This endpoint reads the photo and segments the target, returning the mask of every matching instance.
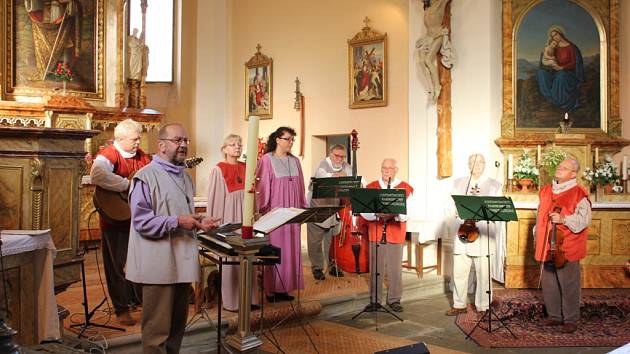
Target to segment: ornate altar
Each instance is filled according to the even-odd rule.
[[[31,230],[51,229],[51,233],[57,252],[55,263],[55,285],[57,289],[63,289],[80,278],[79,265],[76,261],[79,247],[78,229],[79,225],[79,189],[81,177],[86,173],[85,150],[85,140],[100,132],[92,130],[10,127],[0,127],[0,179],[2,183],[0,190],[0,229]]]
[[[506,194],[515,201],[519,222],[508,223],[506,267],[506,288],[532,288],[538,286],[539,268],[533,257],[533,229],[538,203],[537,188],[527,192],[519,191],[513,177],[513,168],[524,152],[540,168],[542,156],[551,150],[560,151],[580,162],[581,170],[578,175],[578,183],[587,184],[581,174],[587,168],[592,168],[607,155],[614,155],[630,144],[630,140],[621,138],[622,129],[619,108],[619,0],[538,1],[534,0],[503,0],[503,114],[501,122],[501,137],[495,140],[504,156]],[[605,194],[596,201],[592,193],[593,221],[589,228],[587,257],[582,262],[582,285],[589,288],[630,287],[630,281],[625,276],[623,266],[630,256],[630,196],[625,187],[624,193]],[[554,50],[575,53],[575,63],[564,64],[560,56],[552,55],[550,64],[540,59],[546,44],[553,39],[560,46]],[[572,22],[580,23],[579,30],[569,33],[557,23],[568,16]],[[576,50],[569,38],[580,35],[582,39],[583,51]],[[551,182],[550,172],[540,174],[541,184]],[[564,96],[549,88],[562,86]],[[547,22],[535,25],[543,14]],[[540,37],[548,40],[539,42],[530,39]],[[577,85],[568,87],[570,81]]]

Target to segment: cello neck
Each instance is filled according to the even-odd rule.
[[[356,151],[354,148],[352,151],[352,176],[355,177],[357,176],[358,165],[356,157]]]

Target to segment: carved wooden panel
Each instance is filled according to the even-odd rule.
[[[22,345],[26,345],[35,344],[37,327],[35,309],[35,294],[33,273],[33,252],[29,252],[4,257],[3,261],[4,263],[9,306],[11,317],[7,323],[19,333],[13,340]],[[0,289],[0,299],[4,300],[3,289]],[[0,306],[5,307],[4,303]]]
[[[5,229],[21,229],[22,196],[24,195],[23,180],[24,176],[23,167],[12,164],[0,164],[0,228]]]
[[[533,255],[533,228],[536,222],[536,219],[530,218],[522,218],[517,222],[519,223],[518,246],[518,255]]]
[[[600,255],[601,251],[601,247],[600,243],[601,237],[601,219],[594,219],[589,227],[588,231],[587,248],[587,255]]]
[[[47,213],[48,225],[52,230],[52,237],[58,252],[72,248],[72,231],[73,225],[72,214],[73,208],[68,207],[74,204],[72,200],[76,195],[74,183],[74,172],[73,168],[53,167],[48,170],[47,177],[50,185],[55,187],[48,189],[47,206]]]
[[[614,219],[616,220],[612,220],[612,247],[611,254],[616,255],[626,255],[630,254],[630,220],[627,219],[623,220]]]

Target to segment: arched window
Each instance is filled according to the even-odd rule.
[[[149,50],[149,63],[146,82],[173,82],[174,30],[174,19],[175,17],[174,0],[147,0],[146,21],[146,35],[145,42]],[[129,0],[129,22],[128,31],[130,35],[135,27],[140,35],[142,31],[142,19],[141,0]]]

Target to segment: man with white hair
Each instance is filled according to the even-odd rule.
[[[142,131],[142,126],[130,118],[119,123],[114,129],[114,143],[100,150],[94,161],[91,172],[91,183],[108,191],[120,192],[126,195],[130,184],[130,180],[137,171],[150,162],[150,157],[139,148]],[[127,257],[127,252],[129,237],[130,221],[116,221],[109,218],[101,211],[100,223],[102,234],[102,253],[107,286],[118,321],[124,325],[131,326],[136,323],[129,313],[129,305],[133,302],[139,303],[141,298],[139,287],[125,279],[124,269]]]
[[[402,312],[403,308],[400,302],[402,294],[402,252],[406,234],[406,225],[407,215],[403,214],[374,213],[362,213],[361,216],[368,221],[368,229],[370,248],[370,277],[369,288],[371,296],[371,302],[366,306],[365,311],[372,312],[377,311],[381,305],[382,292],[384,277],[381,275],[386,274],[388,281],[387,304],[392,311]],[[414,190],[410,185],[395,177],[398,171],[397,162],[394,158],[387,158],[382,161],[381,168],[381,178],[368,184],[365,188],[378,189],[404,189],[408,200]],[[375,247],[377,242],[380,242],[378,256],[376,257]],[[379,275],[378,279],[375,268],[378,263]],[[384,227],[386,231],[384,239],[383,232]]]
[[[488,226],[485,221],[479,221],[473,224],[477,227],[479,235],[475,240],[464,237],[460,238],[458,234],[458,228],[464,223],[453,209],[454,215],[453,230],[449,230],[454,237],[453,246],[453,275],[452,279],[453,295],[453,306],[445,312],[447,316],[453,316],[467,312],[468,291],[471,287],[469,283],[471,266],[475,267],[476,282],[474,303],[477,311],[486,311],[489,307],[489,298],[487,294],[490,275],[488,271],[488,236],[492,244],[495,244],[497,238],[502,232],[503,223],[491,222]],[[502,184],[494,179],[486,177],[483,173],[485,169],[485,157],[480,154],[471,154],[468,160],[469,176],[459,178],[454,181],[452,195],[497,196],[502,195]],[[491,255],[495,247],[491,246]]]
[[[579,261],[586,256],[587,247],[588,227],[592,221],[591,206],[587,191],[581,186],[577,184],[576,178],[580,168],[578,161],[574,159],[566,159],[557,166],[553,183],[542,188],[539,194],[539,204],[535,229],[535,259],[540,262],[544,262],[541,282],[545,306],[549,317],[541,322],[543,326],[562,326],[561,331],[565,333],[574,333],[577,329],[577,322],[580,316],[580,266]],[[565,235],[561,250],[567,262],[561,267],[557,267],[549,256],[549,251],[552,242],[550,234],[555,225],[557,234]]]

